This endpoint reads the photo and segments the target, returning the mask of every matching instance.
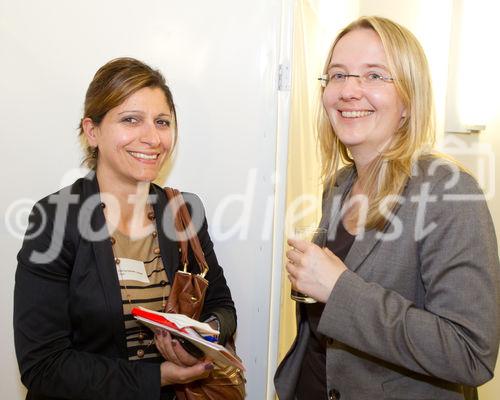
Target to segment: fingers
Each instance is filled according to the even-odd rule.
[[[160,367],[161,375],[161,385],[176,384],[183,384],[208,377],[214,366],[211,362],[199,362],[194,365],[187,367],[180,366],[168,361],[162,363]]]
[[[299,255],[311,251],[321,250],[321,247],[316,244],[309,241],[302,240],[298,239],[288,238],[287,243],[293,248],[288,251],[296,252],[295,253]]]
[[[165,359],[174,363],[178,365],[182,365],[182,364],[176,353],[173,348],[176,344],[173,344],[171,336],[168,331],[157,331],[155,335],[155,342],[156,346],[160,353]]]
[[[291,262],[287,262],[285,265],[285,267],[288,273],[295,279],[298,272],[299,272],[299,268],[296,264]]]
[[[190,354],[184,349],[182,345],[177,339],[173,339],[172,342],[172,346],[174,351],[177,358],[183,366],[192,366],[198,363],[199,361],[198,359]]]
[[[286,254],[287,258],[293,263],[299,264],[300,262],[300,260],[303,254],[295,249],[291,249],[286,252]]]
[[[191,366],[197,364],[200,360],[190,354],[185,350],[180,342],[167,331],[158,331],[155,335],[155,340],[156,346],[161,354],[165,359],[174,363],[180,366],[186,367]]]
[[[303,259],[306,255],[310,254],[314,254],[314,250],[322,250],[318,246],[312,243],[303,241],[293,241],[295,244],[299,244],[300,248],[296,247],[289,249],[286,253],[287,258],[293,263],[298,264],[302,264]],[[289,244],[292,240],[290,238]]]
[[[194,380],[199,379],[207,378],[210,374],[214,367],[213,363],[209,362],[199,362],[192,366],[184,368],[184,379]]]
[[[293,275],[289,274],[288,273],[288,278],[291,284],[292,288],[296,289],[297,290],[298,290],[297,285],[297,280]]]
[[[288,273],[288,277],[294,289],[307,293],[307,289],[322,283],[319,277],[324,275],[325,270],[329,269],[333,266],[343,264],[337,256],[327,248],[321,248],[314,244],[306,242],[306,251],[302,252],[295,248],[287,251],[288,262],[285,264],[285,268]],[[298,243],[292,239],[291,242]]]
[[[295,279],[295,274],[297,270],[297,266],[294,264],[290,262],[288,262],[285,264],[285,268],[288,273],[289,278],[291,278]]]
[[[285,264],[285,267],[288,273],[288,278],[291,283],[292,287],[293,288],[300,291],[300,287],[299,289],[298,284],[299,280],[298,277],[300,273],[300,267],[299,267],[295,264],[289,262]]]
[[[295,249],[299,250],[300,252],[304,252],[307,248],[308,246],[312,244],[313,243],[304,240],[289,238],[287,241],[288,244]]]
[[[295,248],[294,248],[287,251],[286,255],[289,261],[285,264],[285,268],[289,274],[288,277],[294,289],[300,290],[297,284],[301,280],[300,275],[306,273],[309,264],[308,260],[312,254],[307,254],[302,252]],[[315,246],[319,250],[321,249],[313,244],[309,242],[305,242],[308,248],[314,248],[310,246]],[[294,244],[298,242],[293,240]]]

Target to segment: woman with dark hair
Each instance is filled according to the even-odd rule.
[[[386,399],[473,399],[477,396],[475,387],[492,378],[497,355],[500,335],[500,272],[495,233],[485,199],[475,180],[455,163],[430,151],[435,136],[431,82],[425,54],[415,37],[405,28],[385,18],[363,17],[344,28],[332,44],[323,72],[318,130],[325,186],[321,227],[328,229],[327,247],[323,249],[312,243],[291,239],[286,267],[292,287],[317,301],[313,304],[299,304],[298,333],[294,344],[276,372],[275,383],[280,400],[340,399],[359,400]]]
[[[214,365],[208,360],[200,360],[192,356],[171,336],[152,332],[132,317],[131,308],[141,305],[157,311],[164,310],[179,260],[172,210],[162,188],[152,183],[174,148],[177,132],[175,107],[171,93],[161,73],[133,58],[120,58],[111,61],[98,70],[87,91],[80,133],[85,153],[85,162],[92,172],[67,187],[39,201],[33,209],[23,245],[18,255],[14,300],[14,323],[16,351],[22,380],[28,389],[28,399],[174,399],[172,385],[186,383],[208,376]],[[220,330],[219,340],[223,345],[236,330],[236,313],[229,289],[216,257],[207,229],[203,206],[195,195],[184,193],[184,198],[190,209],[209,268],[206,278],[209,282],[201,318]],[[191,266],[198,265],[190,251],[189,260]]]

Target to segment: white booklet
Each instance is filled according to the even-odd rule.
[[[187,340],[203,352],[206,356],[217,364],[227,365],[235,367],[245,371],[245,368],[241,361],[223,346],[215,342],[211,341],[213,336],[217,336],[220,332],[211,328],[209,324],[200,322],[181,314],[164,313],[158,312],[142,307],[134,307],[131,314],[138,320],[153,329],[164,329],[182,338]],[[201,335],[206,335],[206,339]]]

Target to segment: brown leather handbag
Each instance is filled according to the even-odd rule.
[[[180,256],[182,269],[176,272],[166,308],[166,312],[182,313],[194,319],[199,319],[203,306],[206,291],[208,286],[208,281],[204,278],[209,268],[197,235],[191,223],[191,218],[183,198],[177,189],[164,188],[169,202],[173,202],[173,209],[177,211],[174,220],[180,248]],[[245,379],[242,371],[236,367],[215,364],[215,368],[208,377],[186,384],[174,386],[177,400],[241,400],[245,399]],[[188,242],[192,249],[200,270],[199,274],[188,273]],[[225,347],[236,356],[233,337],[229,339]]]

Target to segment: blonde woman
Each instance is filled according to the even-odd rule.
[[[434,138],[432,93],[427,62],[421,46],[407,29],[389,20],[378,17],[363,17],[343,29],[333,43],[324,70],[319,130],[325,186],[321,226],[328,229],[329,237],[326,249],[298,240],[289,240],[287,270],[293,287],[318,301],[313,304],[301,304],[297,339],[276,372],[275,383],[280,400],[329,399],[471,399],[477,396],[476,387],[492,378],[499,344],[500,272],[495,233],[485,199],[475,180],[456,165],[430,153]]]

